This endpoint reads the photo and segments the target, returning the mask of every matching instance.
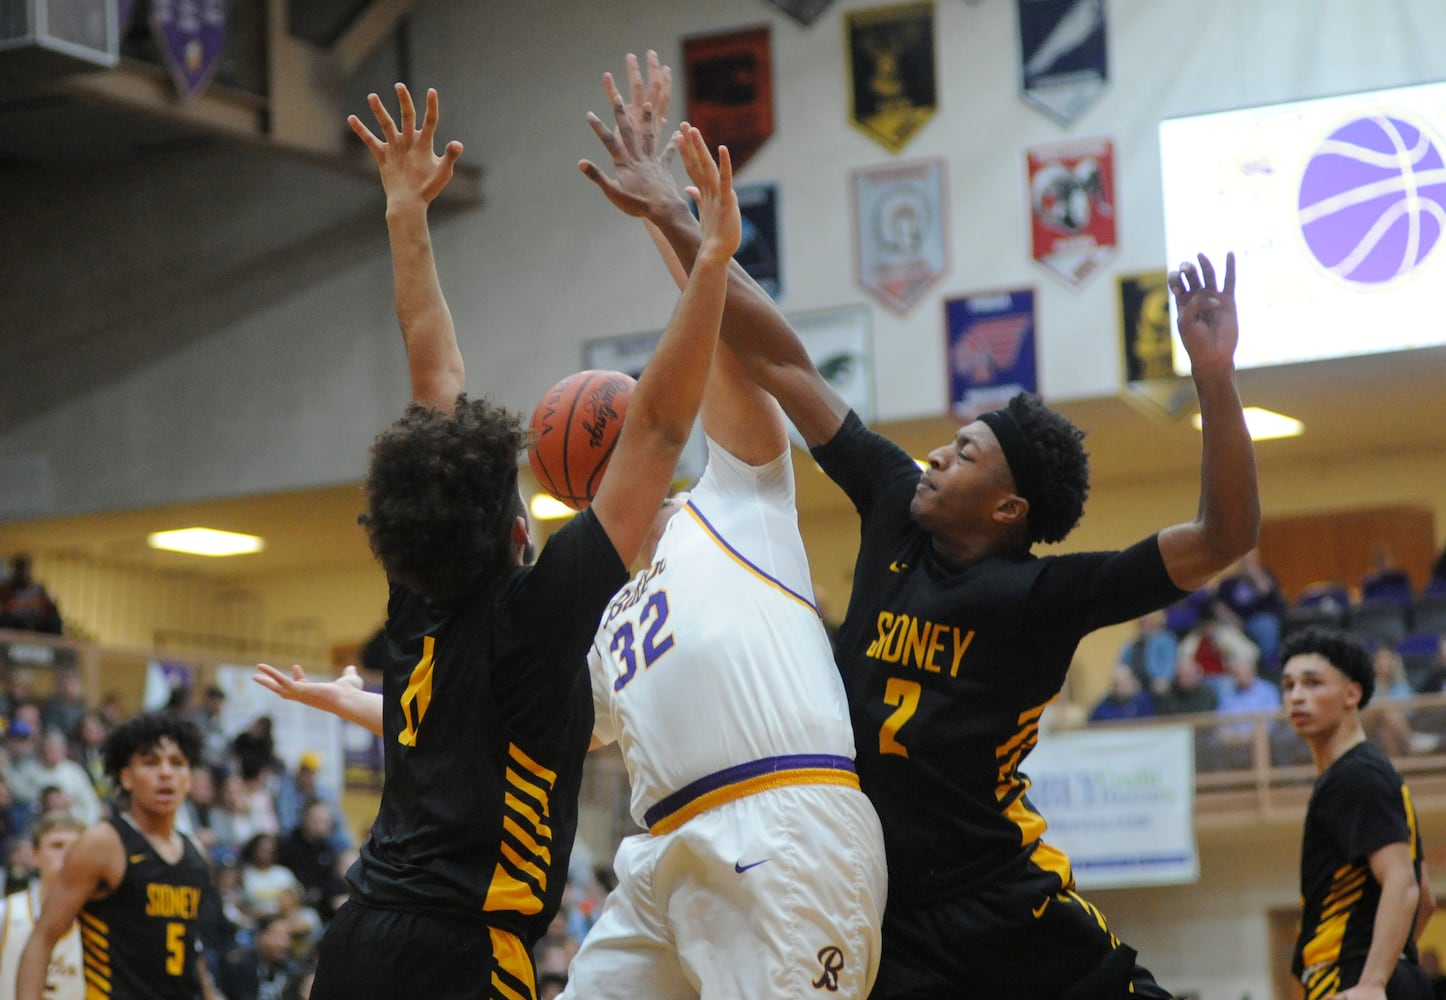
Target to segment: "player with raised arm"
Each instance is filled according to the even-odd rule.
[[[201,733],[193,723],[172,715],[158,713],[137,716],[117,726],[105,740],[105,769],[123,795],[121,812],[84,832],[68,850],[60,872],[47,892],[41,912],[20,959],[15,994],[18,1000],[43,1000],[54,947],[76,920],[80,925],[87,996],[129,1000],[192,1000],[212,994],[200,952],[198,920],[202,894],[212,890],[208,867],[197,845],[174,829],[176,813],[189,792],[191,768],[201,757]]]
[[[525,435],[520,419],[497,406],[463,396],[464,364],[435,268],[427,221],[428,206],[449,180],[463,147],[451,142],[436,156],[437,95],[430,90],[420,125],[409,91],[398,84],[399,125],[375,94],[368,99],[382,135],[349,120],[378,163],[386,196],[397,305],[413,389],[413,404],[373,445],[363,524],[390,582],[382,701],[386,777],[377,818],[348,878],[353,892],[322,938],[314,1000],[425,996],[429,998],[536,995],[531,950],[559,906],[577,823],[577,797],[592,721],[585,656],[600,614],[645,540],[700,405],[717,338],[729,259],[739,243],[740,222],[726,149],[715,166],[696,130],[686,130],[684,156],[703,213],[700,257],[646,374],[638,383],[610,467],[591,506],[553,536],[532,567],[522,564],[530,539],[516,477]]]
[[[1260,517],[1253,450],[1234,383],[1234,257],[1228,257],[1222,282],[1204,256],[1170,276],[1204,422],[1200,503],[1193,519],[1165,528],[1122,551],[1035,557],[1033,543],[1063,541],[1081,516],[1089,478],[1081,431],[1034,396],[1022,395],[968,425],[932,453],[922,474],[906,451],[868,429],[826,382],[772,300],[736,264],[731,273],[721,336],[757,382],[779,400],[826,473],[848,494],[861,519],[861,542],[837,655],[850,705],[860,779],[882,820],[890,872],[883,959],[872,996],[889,1000],[959,995],[1079,998],[1168,995],[1112,932],[1100,912],[1076,893],[1068,857],[1044,841],[1045,820],[1030,802],[1022,764],[1037,740],[1040,714],[1060,691],[1078,642],[1086,633],[1166,605],[1206,582],[1254,546]],[[663,162],[612,146],[613,176],[587,164],[583,170],[619,209],[654,223],[687,268],[698,247],[698,229]]]

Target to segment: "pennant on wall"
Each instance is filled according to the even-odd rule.
[[[962,423],[970,423],[982,413],[1001,407],[1018,392],[1038,392],[1033,289],[963,295],[945,302],[947,365],[950,375],[949,397],[952,415]]]
[[[711,146],[727,144],[735,171],[739,171],[773,133],[773,101],[769,27],[684,39],[683,43],[688,121],[700,130]]]
[[[1189,410],[1195,399],[1191,381],[1176,375],[1173,362],[1173,343],[1171,331],[1170,294],[1165,270],[1123,276],[1119,277],[1119,298],[1126,398],[1154,416],[1175,420]]]
[[[932,1],[853,11],[846,16],[851,92],[850,122],[896,154],[937,111]]]
[[[857,277],[860,285],[890,309],[903,315],[946,272],[947,256],[944,160],[939,159],[855,171],[853,180],[855,212]]]
[[[228,31],[226,0],[150,0],[150,26],[177,88],[183,98],[193,98],[207,85],[219,66]]]
[[[767,0],[770,4],[791,17],[799,23],[805,26],[811,25],[830,4],[833,0]]]
[[[1098,139],[1028,150],[1027,160],[1032,228],[1032,250],[1034,258],[1071,286],[1078,287],[1098,270],[1114,252],[1116,244],[1116,220],[1112,141]]]
[[[1104,88],[1107,78],[1106,23],[1105,0],[1015,0],[1017,7],[1021,56],[1022,96],[1062,125],[1069,125],[1092,104]]]

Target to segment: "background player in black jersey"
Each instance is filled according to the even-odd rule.
[[[866,429],[820,373],[772,300],[734,264],[721,335],[758,383],[778,399],[823,468],[848,494],[862,518],[861,543],[836,655],[849,697],[861,781],[881,816],[889,859],[889,900],[883,927],[883,959],[872,997],[1010,996],[1015,998],[1168,996],[1092,906],[1077,895],[1068,857],[1042,840],[1045,822],[1029,801],[1020,765],[1037,741],[1039,715],[1061,688],[1079,639],[1092,630],[1164,607],[1210,580],[1254,547],[1260,525],[1254,455],[1234,381],[1234,257],[1228,257],[1222,282],[1204,256],[1169,277],[1204,422],[1200,503],[1193,519],[1164,529],[1123,551],[1034,557],[1033,543],[1063,541],[1081,517],[1089,473],[1080,430],[1034,397],[1023,395],[962,429],[933,453],[922,476],[905,450]],[[587,173],[618,209],[654,223],[687,268],[691,267],[700,238],[685,201],[656,155],[614,159],[615,177]]]
[[[1333,996],[1355,1000],[1429,1000],[1434,996],[1428,975],[1417,963],[1416,938],[1435,906],[1422,856],[1421,838],[1409,790],[1386,756],[1366,739],[1360,716],[1374,692],[1375,674],[1370,654],[1356,638],[1341,631],[1311,628],[1287,638],[1282,650],[1282,691],[1290,722],[1310,749],[1318,776],[1305,816],[1301,864],[1302,927],[1293,955],[1293,968],[1311,1000]]]
[[[39,919],[21,957],[16,986],[17,1000],[41,1000],[52,947],[74,920],[80,923],[88,996],[133,1000],[192,1000],[212,996],[199,951],[198,920],[202,894],[212,890],[208,868],[196,845],[174,829],[176,812],[189,793],[191,766],[201,758],[201,734],[193,723],[166,713],[138,715],[114,729],[105,743],[105,767],[121,793],[121,813],[85,831],[67,853],[64,865],[45,899]]]
[[[697,130],[686,130],[683,153],[702,210],[701,258],[634,394],[610,466],[591,505],[552,537],[533,566],[522,565],[530,541],[516,473],[525,435],[519,418],[485,401],[463,397],[464,364],[435,270],[427,222],[427,207],[448,182],[463,147],[455,141],[435,155],[438,99],[432,90],[420,125],[410,94],[399,84],[400,127],[375,94],[368,99],[382,133],[380,139],[353,117],[349,123],[376,158],[386,195],[397,305],[412,381],[413,404],[373,445],[363,524],[390,582],[383,698],[385,781],[378,816],[349,878],[353,892],[322,938],[313,1000],[400,997],[535,996],[531,950],[559,907],[577,822],[577,796],[594,717],[585,657],[605,603],[622,584],[664,498],[699,407],[716,345],[729,261],[738,245],[741,225],[726,149],[715,166]],[[618,129],[632,131],[620,112]],[[651,129],[640,140],[651,151]]]

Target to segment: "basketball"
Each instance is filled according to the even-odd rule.
[[[541,487],[554,498],[576,510],[585,508],[595,496],[615,447],[635,380],[625,373],[605,370],[587,370],[565,377],[544,394],[531,416],[532,439],[528,449],[529,464]]]

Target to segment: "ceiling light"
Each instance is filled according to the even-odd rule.
[[[147,543],[152,548],[211,557],[220,557],[261,552],[265,546],[264,540],[257,536],[200,527],[155,532],[147,536]]]
[[[1244,412],[1246,424],[1252,440],[1257,441],[1300,436],[1304,433],[1305,425],[1297,419],[1259,407],[1245,407]],[[1192,418],[1193,425],[1199,430],[1202,426],[1202,418],[1198,412]]]
[[[532,496],[529,506],[532,516],[540,520],[557,520],[569,518],[578,512],[545,493],[537,493]]]

